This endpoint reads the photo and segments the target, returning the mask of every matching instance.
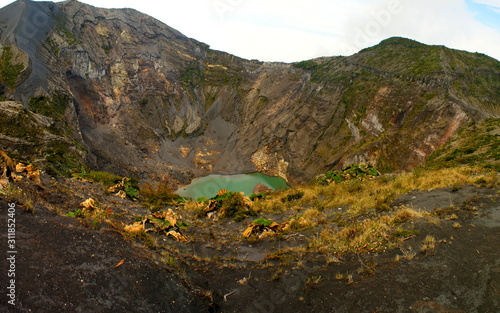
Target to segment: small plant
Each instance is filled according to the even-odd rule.
[[[102,222],[102,220],[96,218],[92,218],[91,220],[90,218],[90,221],[88,225],[89,228],[95,230],[99,229]]]
[[[139,185],[138,187],[139,182],[138,180],[134,178],[125,177],[122,179],[123,189],[128,198],[133,199],[138,199],[140,194],[139,189]]]
[[[437,216],[443,218],[441,217],[445,217],[447,215],[453,215],[460,209],[455,206],[450,206],[450,207],[438,209],[435,209],[433,213]]]
[[[358,274],[366,274],[370,276],[371,276],[375,275],[376,271],[377,263],[372,261],[364,262],[360,260],[360,261],[362,265],[357,271]]]
[[[346,274],[338,273],[335,276],[335,278],[338,280],[342,280],[350,284],[354,283],[353,276],[353,274],[349,273]]]
[[[332,254],[328,254],[326,257],[326,262],[327,264],[336,263],[341,263],[340,259],[336,257],[336,256]]]
[[[260,218],[255,220],[251,223],[257,224],[264,227],[267,227],[273,223],[273,221],[269,219]]]
[[[128,197],[132,199],[138,199],[139,197],[139,189],[136,188],[132,186],[128,186],[124,188],[124,190],[127,196]]]
[[[180,229],[185,229],[190,226],[190,223],[182,221],[177,221],[176,226]]]
[[[109,188],[106,192],[116,192],[119,190],[123,190],[123,191],[127,197],[134,200],[139,198],[139,182],[137,179],[128,177],[121,177],[117,175],[107,172],[101,171],[91,171],[89,172],[85,172],[73,175],[75,177],[80,178],[86,180],[97,183]]]
[[[32,199],[26,199],[24,203],[23,202],[23,207],[24,211],[29,213],[34,214],[35,212],[35,207]]]
[[[317,285],[322,279],[322,276],[313,276],[308,278],[307,277],[306,284],[309,286]]]
[[[65,216],[69,217],[78,218],[83,218],[87,217],[87,214],[84,213],[82,209],[78,209],[74,211],[71,211],[65,214]]]
[[[427,235],[423,241],[422,243],[423,243],[420,249],[421,252],[425,254],[426,254],[430,253],[434,251],[436,247],[436,238],[430,235]]]
[[[271,278],[267,281],[275,281],[280,279],[282,274],[283,274],[283,270],[280,266],[280,268],[278,268]]]
[[[412,260],[417,254],[410,246],[408,249],[406,249],[402,247],[399,249],[401,250],[403,254],[403,258],[408,260]]]

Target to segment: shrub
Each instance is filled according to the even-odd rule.
[[[181,198],[171,190],[168,185],[168,180],[161,180],[156,187],[148,183],[144,184],[140,189],[140,194],[143,199],[143,205],[147,206],[153,213],[165,207],[166,206],[176,204]]]
[[[359,165],[354,164],[347,167],[341,171],[330,171],[323,174],[319,174],[314,178],[313,183],[320,185],[328,185],[335,182],[336,183],[355,178],[359,180],[363,180],[377,176],[381,175],[378,170],[372,166],[363,164]]]
[[[221,198],[220,215],[222,217],[233,217],[236,222],[240,221],[249,216],[255,216],[256,212],[252,208],[252,204],[248,198],[244,197],[241,193],[235,192],[229,192],[222,196],[215,198]]]

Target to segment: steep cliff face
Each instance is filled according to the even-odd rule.
[[[61,94],[65,96],[64,114],[58,120],[71,130],[71,137],[85,146],[88,162],[94,167],[119,173],[141,176],[183,173],[180,179],[211,173],[236,173],[257,171],[280,176],[292,181],[305,181],[320,172],[351,163],[369,163],[387,171],[408,170],[424,161],[427,156],[444,143],[466,122],[500,114],[500,62],[482,55],[457,51],[438,46],[428,46],[402,38],[392,38],[350,57],[321,58],[292,64],[251,61],[213,50],[152,18],[134,10],[105,10],[72,1],[56,3],[20,0],[0,10],[1,45],[15,48],[15,60],[26,67],[11,88],[4,83],[4,96],[20,101],[28,107],[42,96],[52,99]],[[26,25],[37,26],[29,32]],[[53,106],[54,101],[47,101],[44,105]],[[46,109],[46,116],[55,113]]]

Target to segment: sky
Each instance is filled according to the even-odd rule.
[[[263,61],[295,62],[322,56],[351,55],[366,47],[372,46],[387,38],[394,36],[406,37],[427,44],[444,45],[451,48],[483,53],[500,60],[500,0],[138,0],[78,0],[85,3],[100,7],[113,8],[133,8],[156,18],[187,36],[208,44],[213,49],[224,51],[248,59],[257,59]],[[0,0],[0,8],[12,2]]]

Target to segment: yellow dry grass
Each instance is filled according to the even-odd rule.
[[[367,181],[351,180],[332,184],[325,186],[318,186],[304,187],[299,189],[305,193],[300,202],[303,207],[315,199],[321,199],[323,207],[329,208],[343,207],[348,207],[351,213],[356,215],[366,213],[366,209],[374,209],[378,211],[383,211],[388,210],[391,202],[401,195],[409,192],[413,190],[430,190],[458,185],[467,184],[486,186],[494,187],[499,185],[499,179],[497,174],[493,172],[488,173],[484,173],[484,169],[464,166],[465,167],[448,168],[430,171],[424,170],[419,170],[409,173],[393,176],[383,176],[373,180]]]
[[[428,235],[427,235],[422,242],[422,245],[420,249],[421,252],[427,254],[433,252],[436,248],[436,239],[434,236]]]
[[[374,218],[370,218],[357,222],[353,222],[340,229],[332,228],[323,230],[321,234],[310,242],[308,247],[319,252],[341,254],[350,253],[371,252],[382,252],[388,249],[399,247],[405,238],[400,237],[396,230],[397,226],[410,220],[414,219],[423,218],[430,214],[408,207],[402,207],[393,212],[385,214],[380,214]]]

